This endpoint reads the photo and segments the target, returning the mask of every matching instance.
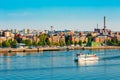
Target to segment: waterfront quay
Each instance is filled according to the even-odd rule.
[[[120,49],[120,46],[107,46],[93,47],[84,47],[78,46],[80,47],[73,46],[75,47],[71,46],[65,46],[63,47],[47,47],[33,48],[1,48],[0,50],[1,54],[3,52],[34,52],[47,51],[55,51],[68,50],[94,50],[107,49]]]

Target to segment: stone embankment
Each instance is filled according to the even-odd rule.
[[[26,48],[0,48],[0,52],[33,52],[46,51],[54,51],[67,50],[81,50],[79,49],[84,50],[93,50],[106,49],[120,49],[120,46],[107,46],[93,47],[79,47],[73,46],[69,46],[67,47],[48,47],[34,48],[30,48],[32,49]]]

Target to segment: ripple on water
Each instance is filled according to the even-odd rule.
[[[72,50],[70,51],[56,51],[52,52],[48,51],[46,52],[33,54],[25,55],[25,54],[29,54],[27,53],[26,52],[22,58],[14,55],[15,56],[3,57],[5,56],[0,57],[0,80],[120,80],[119,77],[120,69],[119,71],[120,65],[120,51],[118,50],[110,50],[104,51],[100,50],[96,51],[91,51],[91,53],[95,53],[96,54],[101,58],[97,63],[89,65],[88,66],[86,62],[85,65],[80,65],[74,62],[73,60],[76,54],[80,52],[79,50],[72,51]],[[83,51],[88,54],[89,50],[88,50]],[[105,54],[103,53],[106,52]]]

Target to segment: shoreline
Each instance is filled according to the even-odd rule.
[[[48,51],[55,51],[68,50],[99,50],[106,49],[104,50],[109,49],[120,49],[120,46],[107,46],[93,47],[75,47],[77,46],[73,47],[69,46],[67,47],[47,47],[35,48],[31,49],[27,48],[0,48],[0,53],[7,52],[35,52]]]

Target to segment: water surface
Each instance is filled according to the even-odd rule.
[[[120,50],[92,50],[94,51],[88,50],[81,51],[79,50],[71,50],[69,51],[50,51],[34,53],[4,53],[0,54],[0,80],[120,80]],[[98,55],[100,59],[99,61],[87,62],[78,62],[80,63],[74,62],[74,58],[75,58],[77,53],[80,53],[78,52],[89,53],[94,53]]]

